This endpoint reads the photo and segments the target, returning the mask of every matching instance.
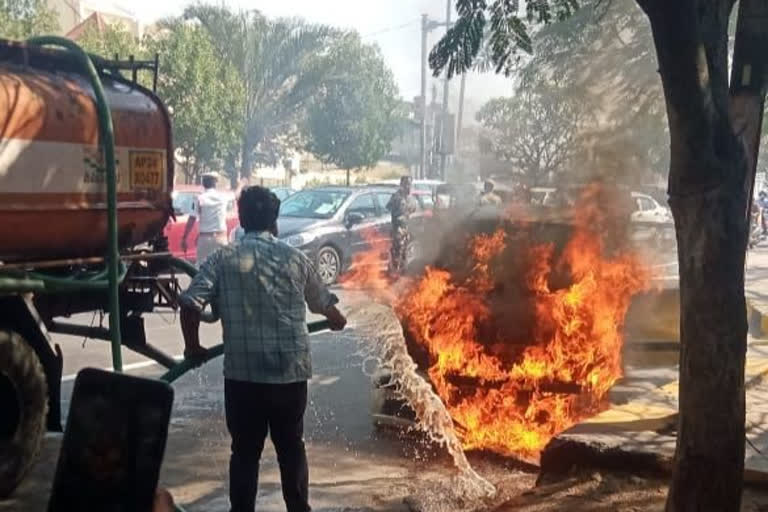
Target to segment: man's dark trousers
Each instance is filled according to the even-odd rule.
[[[307,381],[289,384],[264,384],[225,379],[225,392],[226,421],[232,440],[230,467],[230,490],[231,512],[254,512],[258,483],[259,462],[268,431],[275,446],[280,469],[283,495],[288,512],[307,512],[311,510],[308,503],[308,466],[303,439],[303,419],[307,401]]]

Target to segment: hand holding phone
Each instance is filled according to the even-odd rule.
[[[162,381],[86,368],[79,373],[76,380],[49,505],[48,512],[65,512],[91,510],[102,512],[152,512],[161,463],[163,458],[173,397],[173,389]]]

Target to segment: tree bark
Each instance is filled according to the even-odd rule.
[[[731,122],[727,70],[727,30],[732,0],[637,0],[650,19],[665,96],[670,130],[671,159],[669,181],[670,205],[674,216],[678,247],[681,311],[681,341],[679,403],[680,410],[674,470],[666,508],[668,512],[712,510],[740,511],[744,465],[745,411],[744,371],[747,329],[744,293],[744,267],[749,221],[750,165],[744,147]]]

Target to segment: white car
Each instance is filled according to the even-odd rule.
[[[637,192],[631,192],[634,203],[634,210],[632,216],[632,220],[638,222],[664,223],[668,223],[672,220],[670,212],[666,207],[659,204],[652,196]]]
[[[675,235],[673,220],[669,209],[659,203],[652,196],[637,192],[632,192],[633,206],[633,212],[631,216],[632,226],[632,237],[635,241],[642,242],[649,242],[658,248],[673,242]]]

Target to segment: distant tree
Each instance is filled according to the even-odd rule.
[[[560,93],[556,88],[539,88],[521,87],[515,96],[507,98],[495,98],[486,103],[476,115],[483,128],[481,140],[497,158],[510,162],[519,170],[535,181],[544,181],[555,174],[566,170],[566,166],[582,148],[579,139],[579,127],[590,114],[577,98]]]
[[[160,31],[153,37],[140,41],[119,24],[111,24],[98,28],[94,26],[88,28],[78,42],[87,51],[110,59],[116,56],[126,60],[131,54],[140,60],[159,55],[160,63],[156,92],[170,112],[176,149],[183,159],[182,168],[188,182],[195,182],[202,172],[220,164],[228,155],[228,151],[239,138],[242,128],[242,113],[244,98],[242,83],[231,65],[221,58],[204,28],[176,17],[160,22]],[[138,81],[147,87],[151,83],[147,73],[141,73]]]
[[[301,146],[299,129],[309,102],[317,93],[329,69],[322,58],[328,51],[335,31],[325,26],[308,24],[296,19],[269,19],[256,11],[243,11],[235,13],[224,7],[209,5],[199,5],[186,9],[185,18],[198,20],[208,32],[219,56],[235,69],[244,87],[245,100],[241,118],[243,122],[238,144],[231,151],[227,159],[230,174],[237,173],[235,162],[239,159],[239,175],[249,178],[256,162],[274,164],[282,160],[286,153]]]
[[[208,33],[203,27],[177,19],[172,19],[164,22],[160,33],[153,39],[147,40],[146,45],[151,54],[159,53],[162,68],[158,78],[158,94],[163,100],[171,113],[176,147],[185,160],[185,171],[188,181],[194,182],[201,172],[225,160],[231,147],[239,139],[242,129],[242,119],[244,99],[244,88],[236,72],[212,44]]]
[[[102,26],[98,26],[94,24],[89,25],[82,35],[76,42],[84,49],[90,53],[98,55],[108,59],[118,58],[125,59],[132,55],[137,58],[141,58],[144,52],[139,40],[120,23],[107,23]]]
[[[745,314],[744,273],[755,165],[760,143],[762,113],[768,84],[768,11],[763,0],[740,0],[733,55],[730,60],[728,32],[735,0],[636,0],[650,22],[667,113],[670,144],[669,194],[678,244],[681,314],[681,348],[678,434],[672,480],[666,506],[668,512],[700,510],[740,511],[745,457],[745,365],[747,326]],[[429,57],[435,73],[447,68],[450,74],[468,70],[479,50],[486,24],[498,46],[492,57],[498,71],[505,71],[517,51],[528,44],[526,23],[510,0],[456,0],[460,18]],[[525,3],[543,21],[570,16],[580,3],[575,0],[540,0]]]
[[[324,81],[322,89],[310,106],[307,121],[307,149],[325,164],[333,164],[347,171],[347,184],[350,185],[350,170],[372,167],[391,150],[392,142],[397,134],[398,128],[400,102],[394,77],[377,46],[363,44],[357,34],[343,35],[329,53],[328,63],[333,72],[329,78]]]
[[[22,40],[34,36],[54,33],[59,29],[55,11],[49,9],[45,0],[0,0],[0,37],[11,39]]]

